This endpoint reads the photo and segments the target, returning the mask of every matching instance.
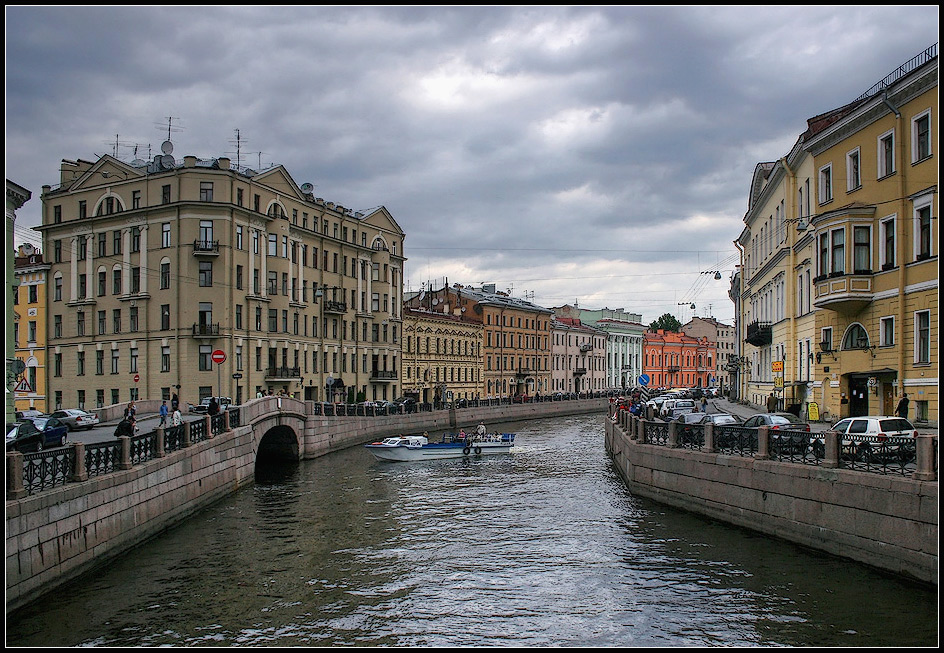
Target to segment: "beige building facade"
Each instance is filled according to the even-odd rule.
[[[551,383],[550,392],[576,393],[601,392],[607,389],[607,332],[582,323],[578,318],[558,317],[551,321]]]
[[[403,308],[403,343],[401,381],[402,394],[413,397],[417,402],[438,405],[444,402],[478,399],[484,396],[483,361],[483,325],[464,316],[461,311],[449,310],[448,304],[436,305],[441,309],[437,312],[429,301],[424,306],[421,301],[416,308]]]
[[[43,188],[43,239],[51,269],[47,308],[50,322],[61,321],[62,331],[49,337],[50,354],[60,358],[62,368],[49,379],[55,400],[50,408],[109,405],[134,399],[179,398],[183,407],[215,393],[240,401],[272,391],[304,399],[337,401],[392,398],[399,394],[399,381],[404,233],[383,206],[362,214],[313,196],[311,184],[298,185],[282,165],[261,171],[234,167],[228,158],[176,160],[167,153],[151,162],[126,162],[107,155],[95,161],[62,161],[60,186]],[[172,153],[169,141],[161,149]]]
[[[16,283],[13,288],[14,317],[13,328],[16,359],[22,363],[23,372],[19,375],[13,388],[15,411],[32,410],[48,412],[46,388],[47,363],[46,358],[46,347],[48,326],[46,322],[46,280],[50,266],[44,262],[42,253],[32,245],[25,244],[18,247],[14,262],[14,271]]]

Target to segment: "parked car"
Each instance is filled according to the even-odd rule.
[[[57,418],[51,416],[47,416],[34,418],[32,421],[36,428],[44,434],[43,448],[65,446],[69,430],[68,426]]]
[[[699,413],[700,417],[697,423],[704,424],[711,423],[715,425],[741,425],[742,421],[738,416],[725,413]]]
[[[64,409],[55,411],[50,415],[65,424],[70,431],[80,429],[85,429],[90,430],[99,424],[100,420],[98,416],[80,409]]]
[[[799,418],[791,413],[781,412],[776,413],[763,413],[753,415],[746,419],[743,426],[749,428],[757,428],[761,426],[767,426],[773,430],[810,431],[809,424],[801,421]]]
[[[197,405],[190,404],[189,408],[189,412],[194,413],[204,414],[208,413],[210,403],[213,397],[206,397]],[[216,397],[220,411],[224,410],[233,403],[231,397]]]
[[[700,424],[704,415],[703,413],[688,412],[677,415],[672,421],[677,424],[676,429],[677,436],[679,444],[703,444],[703,434],[700,428],[697,433],[693,425]]]
[[[394,400],[394,402],[403,413],[409,413],[416,412],[417,408],[417,403],[415,399],[411,397],[401,397]]]
[[[909,420],[895,416],[866,416],[845,418],[833,425],[830,430],[839,433],[840,449],[842,454],[866,461],[886,461],[896,460],[903,463],[909,462],[915,458],[915,438],[918,432]],[[821,456],[825,453],[825,444],[823,438],[815,438],[813,442],[814,455]]]
[[[745,420],[743,426],[747,428],[758,428],[763,425],[770,428],[770,445],[772,449],[786,455],[803,455],[810,447],[812,443],[811,438],[805,434],[810,432],[809,424],[802,421],[792,413],[782,412],[780,413],[765,413],[754,415]],[[806,432],[802,435],[797,435],[798,431]]]
[[[29,410],[17,411],[15,413],[15,417],[18,422],[24,419],[31,419],[37,417],[41,417],[45,415],[42,411],[31,409],[27,409]]]
[[[24,420],[19,422],[7,423],[6,444],[6,452],[17,451],[24,453],[34,451],[41,451],[45,445],[45,435],[31,420]]]
[[[680,399],[673,397],[669,397],[664,400],[660,408],[659,412],[659,416],[663,419],[668,419],[668,415],[670,414],[671,410],[674,405]]]
[[[667,417],[668,420],[672,420],[681,415],[696,412],[697,410],[695,402],[693,399],[680,399],[675,401],[668,412]]]

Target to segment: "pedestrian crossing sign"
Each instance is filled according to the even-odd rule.
[[[23,377],[15,388],[15,392],[28,393],[33,391],[27,379]]]

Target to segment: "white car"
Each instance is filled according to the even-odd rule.
[[[69,431],[81,429],[85,429],[89,430],[99,425],[100,421],[99,417],[95,414],[79,409],[64,409],[55,411],[49,416],[56,418],[68,427]]]
[[[915,439],[918,432],[909,420],[895,416],[863,416],[846,418],[833,425],[830,430],[840,434],[840,454],[868,461],[895,459],[903,463],[913,460],[915,453]],[[815,454],[820,457],[824,450],[824,442],[822,438],[816,438],[810,441]]]
[[[691,399],[680,399],[675,401],[669,410],[667,416],[667,420],[671,420],[681,415],[696,412],[696,408],[695,401]]]

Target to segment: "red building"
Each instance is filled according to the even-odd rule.
[[[716,355],[716,344],[704,337],[700,338],[689,336],[683,333],[660,330],[655,332],[647,331],[643,336],[643,372],[650,377],[650,387],[657,388],[684,387],[711,387]]]

